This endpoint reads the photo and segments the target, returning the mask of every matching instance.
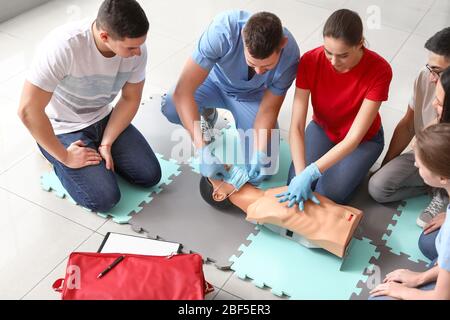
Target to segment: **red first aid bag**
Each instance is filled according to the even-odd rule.
[[[124,254],[80,253],[75,252],[70,255],[64,279],[58,279],[53,285],[54,290],[62,293],[62,300],[199,300],[204,299],[206,293],[213,291],[213,287],[205,281],[203,270],[203,262],[201,256],[197,254],[182,254],[165,257]],[[99,275],[121,256],[125,257],[99,279]]]

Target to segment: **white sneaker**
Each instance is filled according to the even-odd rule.
[[[419,216],[416,221],[417,225],[423,228],[436,216],[441,213],[445,211],[447,206],[448,206],[449,200],[447,196],[442,194],[441,189],[433,189],[433,197],[430,203]]]
[[[201,117],[201,129],[204,141],[209,144],[210,143],[214,141],[214,134],[213,130],[218,118],[218,113],[216,109],[206,109],[202,112]]]

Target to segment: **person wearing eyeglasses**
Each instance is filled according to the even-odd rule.
[[[428,62],[420,71],[415,81],[413,94],[405,114],[396,127],[386,155],[379,170],[372,176],[369,182],[369,193],[377,202],[384,203],[401,200],[432,192],[432,199],[429,205],[417,218],[417,225],[427,230],[434,218],[444,212],[448,204],[448,195],[440,189],[435,188],[431,190],[420,176],[418,170],[414,165],[414,152],[408,148],[413,138],[426,127],[437,120],[438,115],[433,103],[436,97],[436,85],[445,69],[450,66],[450,26],[434,34],[425,44],[425,48],[429,51]]]

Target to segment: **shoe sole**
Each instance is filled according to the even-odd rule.
[[[427,224],[427,223],[421,220],[419,216],[416,221],[416,224],[423,229]]]

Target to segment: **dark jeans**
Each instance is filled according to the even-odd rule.
[[[436,238],[440,230],[440,229],[437,230],[427,235],[423,233],[420,235],[418,243],[419,248],[423,254],[425,256],[430,260],[432,261],[436,259],[437,259],[438,255],[435,244]]]
[[[384,147],[384,133],[382,127],[377,134],[369,141],[362,142],[354,151],[339,162],[324,172],[320,178],[313,185],[313,191],[327,197],[337,203],[342,204],[346,204],[349,200],[353,192],[364,179],[373,165],[380,155]],[[336,144],[330,140],[321,127],[316,122],[311,121],[306,130],[305,135],[305,154],[306,166],[316,161],[333,148]],[[290,169],[287,184],[295,177],[295,169],[292,162]]]
[[[71,197],[80,205],[96,212],[107,212],[119,202],[121,196],[115,174],[111,171],[106,169],[105,160],[98,165],[75,169],[71,169],[55,159],[39,145],[42,154],[53,164],[56,174]],[[115,168],[115,172],[131,183],[144,187],[150,187],[155,185],[161,180],[161,167],[155,154],[143,136],[131,123],[119,136],[114,143],[111,150]],[[101,142],[109,117],[109,116],[82,130],[56,136],[66,148],[72,143],[78,140],[82,140],[90,148],[97,150]]]

